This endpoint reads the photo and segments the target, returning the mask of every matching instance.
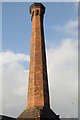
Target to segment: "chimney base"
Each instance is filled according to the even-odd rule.
[[[39,107],[35,107],[33,108],[25,109],[17,119],[18,120],[50,120],[48,119],[53,120],[60,120],[59,115],[56,115],[50,108],[44,107],[45,108]]]

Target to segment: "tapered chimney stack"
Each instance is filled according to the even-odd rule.
[[[40,3],[35,3],[30,6],[30,11],[32,23],[32,27],[31,42],[31,48],[30,61],[29,78],[28,93],[27,104],[27,108],[32,107],[40,107],[38,106],[42,107],[46,106],[48,107],[50,106],[49,99],[48,81],[47,75],[46,58],[45,48],[44,37],[43,19],[43,18],[45,11],[45,7]]]
[[[23,120],[23,119],[27,120],[29,117],[29,120],[50,120],[48,119],[56,120],[60,120],[58,115],[55,114],[50,108],[49,95],[48,82],[47,71],[46,58],[45,45],[44,34],[43,19],[45,11],[45,7],[40,3],[33,3],[30,7],[30,11],[32,24],[32,28],[31,41],[31,45],[30,60],[29,77],[28,89],[27,100],[27,108],[22,112],[18,118],[18,119]]]

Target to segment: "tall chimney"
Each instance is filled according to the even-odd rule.
[[[45,11],[45,7],[40,3],[33,3],[30,7],[30,11],[32,23],[32,27],[31,42],[31,47],[30,60],[29,77],[28,89],[27,102],[27,108],[21,113],[17,119],[20,120],[28,120],[26,119],[33,120],[60,120],[59,117],[59,115],[56,115],[50,108],[49,96],[48,81],[47,73],[46,58],[45,45],[44,38],[44,34],[43,19]]]
[[[30,6],[30,11],[32,23],[32,27],[31,42],[31,46],[30,61],[29,78],[28,91],[27,104],[27,108],[32,107],[43,107],[45,106],[50,107],[49,98],[48,81],[47,73],[46,60],[45,46],[44,37],[44,36],[43,19],[45,11],[45,7],[40,3],[35,3]]]

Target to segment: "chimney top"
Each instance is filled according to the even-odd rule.
[[[45,12],[45,6],[41,3],[34,2],[30,7],[30,15],[31,13],[31,9],[34,7],[40,7],[44,14]]]

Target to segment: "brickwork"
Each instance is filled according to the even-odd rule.
[[[43,15],[45,11],[44,10],[41,6],[35,6],[34,4],[34,8],[33,6],[30,11],[31,13],[32,27],[31,44],[30,62],[29,77],[28,91],[27,104],[27,109],[31,107],[36,107],[43,106],[44,108],[44,104],[45,105],[49,107],[49,97],[48,84],[47,73],[46,60],[45,47],[44,38],[43,21]]]
[[[27,100],[27,109],[26,109],[21,113],[17,119],[18,120],[49,120],[60,120],[58,115],[55,114],[50,108],[49,98],[48,81],[47,72],[46,57],[45,46],[44,35],[43,18],[45,11],[45,7],[40,3],[35,3],[30,6],[30,10],[32,23],[32,28],[31,43],[31,47],[30,60],[29,77]]]

